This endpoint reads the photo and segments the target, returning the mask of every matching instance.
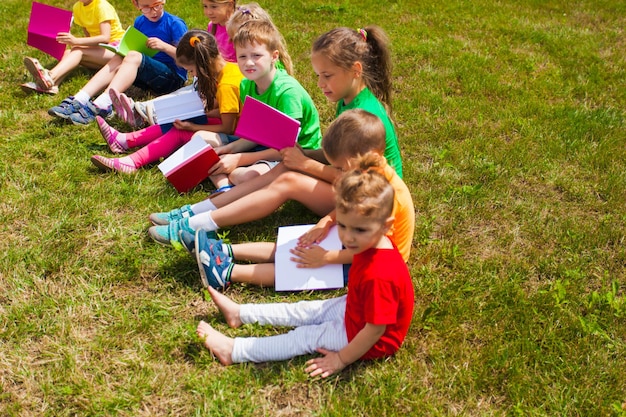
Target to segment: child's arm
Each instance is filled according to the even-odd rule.
[[[109,43],[110,39],[111,31],[111,25],[110,21],[105,21],[100,23],[100,35],[93,36],[89,36],[89,35],[84,28],[83,30],[86,35],[85,37],[76,37],[68,32],[59,32],[56,37],[56,40],[61,43],[68,45],[97,46],[100,43]]]
[[[236,168],[242,166],[249,166],[262,159],[269,160],[275,160],[280,159],[280,153],[273,149],[267,149],[255,152],[246,152],[258,145],[254,142],[244,139],[240,139],[215,149],[218,155],[220,155],[220,161],[213,165],[208,175],[229,174]]]
[[[336,250],[326,250],[319,246],[319,243],[325,239],[330,229],[336,222],[336,210],[334,210],[324,217],[313,227],[299,238],[297,247],[290,250],[290,253],[296,256],[289,259],[297,264],[297,268],[317,268],[329,264],[347,264],[351,263],[354,255],[352,251],[346,249]]]
[[[324,356],[312,359],[306,362],[308,366],[305,370],[311,377],[320,376],[323,378],[327,377],[343,369],[363,356],[382,336],[386,329],[386,325],[375,325],[367,322],[363,329],[361,329],[349,344],[338,352],[329,351],[321,348],[317,351]]]
[[[339,170],[327,164],[320,162],[325,160],[322,150],[308,150],[304,152],[299,146],[281,149],[282,159],[285,166],[291,170],[298,171],[303,173],[323,180],[332,184],[340,174]]]
[[[200,131],[209,131],[219,133],[233,134],[235,127],[237,119],[237,114],[227,114],[229,113],[219,114],[218,112],[218,117],[221,118],[222,122],[221,124],[204,125],[198,124],[188,121],[175,120],[173,124],[177,129],[182,130],[186,130],[195,132]]]
[[[336,222],[336,210],[333,210],[332,212],[320,219],[316,225],[310,229],[298,239],[298,246],[308,247],[314,244],[319,244],[327,236],[330,229]]]
[[[152,49],[155,49],[165,53],[172,58],[176,60],[176,47],[167,43],[160,39],[155,37],[150,37],[146,42],[146,46]]]
[[[280,155],[277,150],[269,149],[253,152],[223,153],[223,147],[215,149],[220,156],[220,161],[213,165],[208,175],[229,174],[235,169],[239,167],[247,167],[252,165],[261,160],[274,161],[280,159]]]

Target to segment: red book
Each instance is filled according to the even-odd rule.
[[[208,170],[220,159],[215,150],[200,137],[195,137],[158,165],[158,167],[168,180],[176,189],[180,193],[185,193],[192,189],[208,177]]]
[[[244,138],[264,146],[280,150],[287,147],[293,147],[296,143],[300,129],[300,122],[276,109],[250,96],[246,96],[237,126],[234,135],[240,138]]]
[[[27,38],[27,44],[36,48],[50,55],[60,61],[67,46],[56,41],[56,37],[59,32],[70,32],[72,17],[72,12],[33,1],[32,5]]]

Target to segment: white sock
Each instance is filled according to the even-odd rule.
[[[75,100],[84,105],[85,104],[90,100],[91,96],[82,90],[80,90],[74,97]]]
[[[191,205],[191,209],[194,214],[197,214],[209,211],[216,210],[217,208],[209,198],[206,199],[202,201]]]
[[[220,228],[213,220],[211,216],[211,211],[205,212],[200,214],[189,217],[189,226],[194,230],[216,231]]]
[[[102,109],[108,109],[112,104],[112,102],[107,89],[107,91],[96,98],[93,102],[96,107]]]

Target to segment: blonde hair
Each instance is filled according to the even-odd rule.
[[[257,3],[251,2],[252,3],[243,4],[238,6],[228,20],[225,26],[230,39],[232,39],[235,35],[240,26],[249,21],[254,20],[266,21],[275,26],[269,14]]]
[[[293,66],[291,58],[286,49],[284,39],[276,27],[271,21],[261,20],[249,20],[241,25],[232,40],[235,48],[255,43],[266,46],[269,51],[277,50],[280,53],[278,59],[283,65],[286,71],[289,75],[293,75]]]
[[[319,53],[329,59],[334,65],[350,71],[355,62],[360,62],[363,68],[362,73],[364,82],[372,92],[383,104],[391,115],[392,103],[392,91],[391,82],[392,64],[388,38],[385,32],[379,26],[369,26],[362,29],[355,30],[344,27],[337,28],[323,34],[314,41],[312,48],[312,54]]]
[[[391,216],[394,202],[394,190],[382,172],[382,156],[373,152],[369,152],[358,159],[356,168],[349,171],[340,176],[335,183],[336,201],[336,210],[342,213],[346,213],[355,211],[360,215],[365,216],[377,221],[384,222]]]
[[[321,147],[328,158],[335,160],[342,158],[354,158],[372,151],[383,155],[386,147],[386,133],[384,125],[379,117],[365,110],[358,108],[349,110],[345,111],[330,124],[322,138]]]

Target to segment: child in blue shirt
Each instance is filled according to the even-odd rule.
[[[177,42],[187,31],[187,26],[181,18],[165,12],[164,1],[142,0],[133,0],[134,5],[142,14],[135,19],[134,27],[146,35],[148,39],[146,43],[148,47],[159,51],[153,58],[136,51],[131,51],[124,57],[117,55],[108,62],[75,96],[66,98],[61,104],[48,110],[50,115],[66,119],[77,125],[85,125],[95,120],[96,116],[109,117],[112,113],[112,102],[109,90],[124,92],[133,84],[141,88],[148,89],[158,95],[169,93],[181,87],[186,82],[186,71],[175,64]],[[101,90],[105,91],[92,102],[91,98]]]

